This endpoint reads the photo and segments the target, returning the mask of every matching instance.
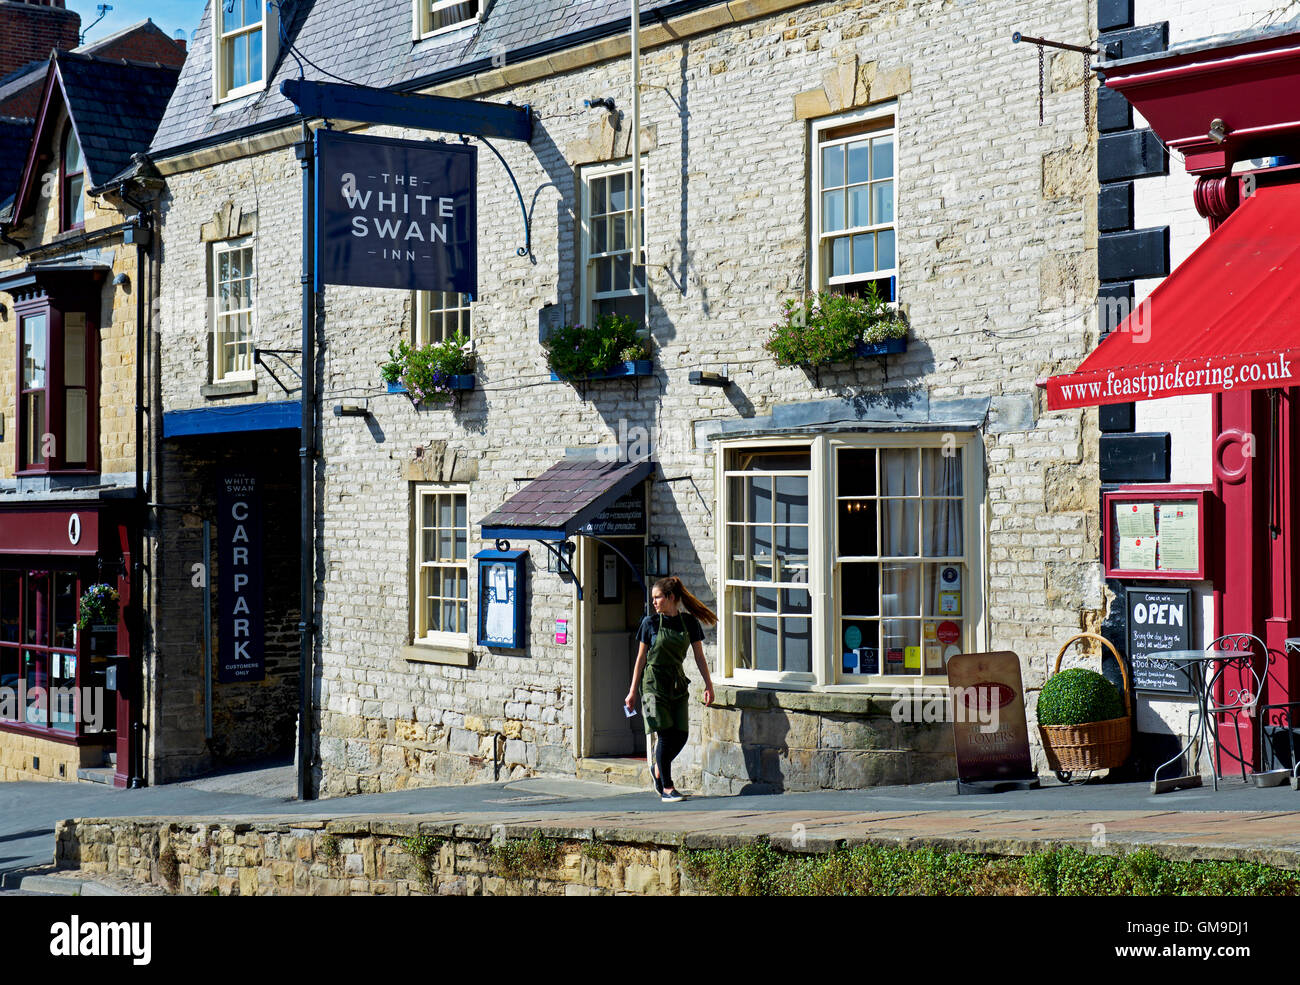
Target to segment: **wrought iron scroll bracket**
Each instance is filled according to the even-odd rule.
[[[533,264],[537,262],[531,247],[531,218],[525,203],[520,186],[511,167],[494,145],[485,137],[479,137],[482,143],[488,147],[500,162],[505,170],[515,190],[521,212],[524,225],[525,245],[517,248],[515,253],[520,257],[528,257]],[[461,140],[468,143],[468,138],[462,134]]]

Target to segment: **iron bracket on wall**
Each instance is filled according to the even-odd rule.
[[[301,349],[276,349],[254,348],[253,353],[255,365],[261,365],[282,390],[287,394],[291,394],[293,390],[285,385],[267,363],[262,358],[263,354],[272,355],[288,369],[293,372],[293,366],[284,356],[289,355],[301,355]]]

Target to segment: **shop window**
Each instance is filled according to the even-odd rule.
[[[446,32],[469,25],[476,24],[482,17],[483,0],[415,0],[414,18],[416,39]]]
[[[256,282],[254,248],[250,239],[245,238],[217,244],[213,250],[213,281],[215,293],[215,320],[212,349],[212,382],[254,379],[254,320],[256,297]]]
[[[87,470],[93,465],[95,415],[90,382],[95,378],[94,365],[95,346],[93,327],[85,311],[62,310],[47,297],[35,303],[18,306],[20,380],[17,414],[18,424],[18,471],[27,473]]]
[[[630,163],[590,167],[583,170],[581,235],[582,255],[582,293],[585,324],[593,324],[602,315],[610,313],[620,314],[645,325],[647,296],[644,265],[634,264],[632,241],[632,171]],[[644,221],[641,222],[642,247],[645,240]],[[644,220],[644,194],[641,213]]]
[[[470,642],[469,603],[469,527],[466,491],[462,488],[439,486],[418,486],[415,495],[415,568],[413,581],[414,641],[418,643],[463,646]]]
[[[416,293],[414,343],[418,347],[441,342],[460,333],[471,339],[471,317],[472,301],[469,295],[454,292],[426,291]]]
[[[972,651],[983,643],[982,552],[982,461],[975,435],[890,433],[818,436],[805,444],[731,445],[724,450],[722,640],[727,672],[744,681],[893,686],[944,682],[946,661],[955,653]]]
[[[80,229],[84,224],[84,207],[85,171],[79,142],[70,123],[64,135],[60,164],[60,230]]]
[[[896,122],[893,103],[814,122],[810,147],[813,181],[810,253],[813,259],[813,281],[820,289],[857,294],[872,283],[877,284],[883,297],[893,301],[897,268],[896,245]]]
[[[32,728],[67,734],[79,733],[80,677],[76,626],[80,585],[77,572],[65,571],[0,569],[0,690],[0,712],[6,721]]]
[[[219,102],[262,90],[274,61],[278,39],[278,9],[266,0],[215,0],[214,99]]]

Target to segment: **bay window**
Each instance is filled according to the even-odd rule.
[[[467,507],[467,491],[462,487],[422,485],[416,487],[414,502],[414,551],[413,606],[414,642],[435,645],[467,646],[470,642],[469,603],[469,525]]]
[[[725,443],[721,449],[722,626],[719,632],[724,673],[741,681],[817,685],[889,686],[943,684],[949,657],[983,647],[983,523],[982,448],[975,433],[834,433],[779,443]]]
[[[94,464],[95,417],[91,386],[94,379],[95,326],[88,311],[62,308],[43,292],[16,305],[20,373],[17,414],[18,472],[23,473],[89,470]]]

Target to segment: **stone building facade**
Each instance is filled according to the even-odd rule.
[[[684,786],[709,793],[854,787],[955,777],[948,725],[897,720],[897,693],[944,685],[945,651],[1016,650],[1031,689],[1064,638],[1100,623],[1103,605],[1097,552],[1095,411],[1043,417],[1035,380],[1075,362],[1096,342],[1096,138],[1082,114],[1085,72],[1077,55],[1049,58],[1041,123],[1035,54],[1009,42],[1021,8],[993,3],[754,0],[745,3],[643,4],[642,127],[647,291],[624,290],[621,300],[645,307],[653,350],[652,375],[575,384],[551,379],[538,325],[589,323],[597,303],[586,273],[602,199],[630,168],[630,61],[622,7],[567,25],[546,4],[494,3],[481,19],[412,41],[409,2],[378,4],[365,51],[326,43],[348,33],[335,3],[286,13],[286,36],[324,69],[351,81],[531,107],[532,142],[500,144],[530,216],[532,257],[517,256],[525,227],[505,168],[479,143],[479,293],[438,316],[467,318],[476,357],[475,387],[442,406],[418,406],[383,386],[379,367],[401,340],[427,340],[438,300],[407,292],[329,286],[319,298],[320,436],[316,481],[316,781],[323,796],[549,773],[616,776],[644,748],[618,709],[632,661],[647,540],[668,547],[672,570],[723,618],[704,644],[718,691],[712,708],[692,701],[692,741],[683,754]],[[165,179],[161,394],[167,414],[220,412],[246,424],[203,439],[238,451],[247,427],[283,439],[261,464],[294,475],[296,442],[275,407],[294,400],[293,382],[268,355],[227,385],[204,311],[219,252],[253,246],[252,340],[266,352],[299,346],[301,181],[292,108],[276,90],[298,72],[290,53],[270,55],[263,89],[224,100],[213,80],[211,4],[151,153]],[[906,351],[808,371],[778,366],[763,346],[787,299],[826,286],[840,268],[814,227],[835,209],[834,147],[875,139],[896,192],[882,187],[875,271],[887,257],[910,332]],[[631,536],[573,536],[575,581],[526,538],[525,647],[478,646],[480,523],[554,464],[636,459],[648,453],[656,468],[644,491],[646,524]],[[872,547],[838,544],[858,506],[949,532],[949,548]],[[1036,33],[1086,44],[1096,24],[1077,3],[1035,4]],[[454,541],[436,630],[429,628],[424,533]],[[163,655],[181,704],[202,674],[201,653],[188,637]],[[758,582],[725,584],[732,562],[770,571],[776,550],[791,570],[780,601]],[[729,532],[775,522],[754,510],[783,509],[779,546],[730,548]],[[167,482],[203,486],[184,440],[163,441]],[[193,625],[193,603],[174,595],[157,614],[167,628]],[[932,558],[947,558],[960,585],[941,611]],[[178,713],[158,741],[194,739],[194,720]],[[899,609],[851,613],[843,601],[856,594]],[[192,560],[193,542],[161,563],[172,578]],[[445,136],[376,125],[368,134],[416,139]],[[692,370],[725,374],[728,387],[692,385]],[[274,619],[297,619],[289,601]],[[366,416],[334,414],[359,403]]]

